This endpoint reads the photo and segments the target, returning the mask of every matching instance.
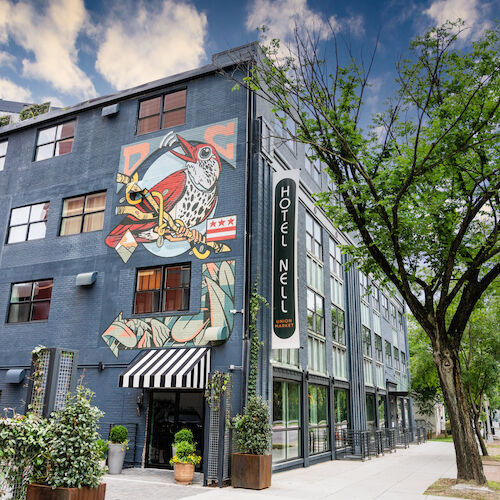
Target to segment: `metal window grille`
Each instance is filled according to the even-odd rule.
[[[54,411],[61,410],[65,405],[68,393],[70,392],[73,371],[74,353],[65,351],[61,355],[57,379],[55,399],[54,404]]]
[[[40,373],[41,378],[40,385],[32,383],[30,400],[31,406],[31,411],[36,414],[41,416],[43,414],[49,370],[50,360],[50,350],[41,351],[33,364],[31,377],[35,377],[35,373]]]

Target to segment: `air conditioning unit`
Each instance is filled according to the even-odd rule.
[[[32,412],[44,417],[49,417],[52,412],[63,408],[67,400],[68,394],[74,391],[76,387],[77,377],[78,351],[58,348],[45,348],[38,351],[32,356],[31,368],[31,375],[29,379],[27,397],[26,412]]]

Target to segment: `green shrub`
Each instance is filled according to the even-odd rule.
[[[11,116],[7,115],[2,115],[4,116],[0,116],[0,127],[2,127],[10,124],[11,120]]]
[[[75,395],[70,396],[63,410],[53,413],[49,420],[32,413],[25,416],[16,416],[10,419],[0,419],[0,459],[8,481],[14,483],[21,478],[26,482],[44,483],[50,486],[77,487],[95,487],[100,484],[104,471],[100,466],[101,454],[97,440],[99,436],[97,431],[98,421],[104,413],[90,403],[94,395],[90,390],[79,386]]]
[[[110,432],[110,441],[113,443],[120,443],[118,444],[124,443],[127,441],[128,433],[128,431],[126,427],[119,425],[117,425],[112,428]]]
[[[105,459],[108,452],[109,448],[108,442],[102,439],[98,439],[96,442],[101,455],[101,459]]]
[[[28,106],[22,110],[19,117],[20,121],[26,120],[48,112],[50,109],[50,102],[46,102],[40,105],[34,104]]]
[[[196,444],[186,441],[181,441],[176,443],[176,454],[170,461],[170,465],[175,465],[176,463],[189,464],[193,464],[195,465],[201,462],[201,456],[196,455]]]
[[[269,450],[271,441],[271,430],[269,406],[261,397],[253,396],[249,400],[243,414],[235,416],[232,423],[236,433],[236,441],[238,449],[242,453],[260,455],[266,454]]]
[[[179,443],[185,441],[189,443],[193,443],[194,439],[192,431],[189,429],[184,428],[184,429],[179,430],[174,436],[174,443]]]

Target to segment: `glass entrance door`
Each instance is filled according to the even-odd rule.
[[[169,461],[172,456],[172,448],[175,433],[182,428],[188,428],[193,432],[194,440],[197,444],[197,454],[203,456],[203,436],[204,402],[202,391],[188,391],[167,390],[163,391],[152,391],[150,402],[150,410],[147,457],[146,465],[150,467],[156,467],[171,468]]]

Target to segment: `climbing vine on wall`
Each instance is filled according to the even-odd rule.
[[[250,346],[249,381],[248,379],[248,398],[256,396],[257,390],[258,359],[260,348],[264,344],[259,339],[257,327],[257,317],[262,305],[269,307],[268,300],[257,292],[257,280],[254,284],[250,298],[249,311],[249,324]]]
[[[205,392],[205,397],[210,408],[215,411],[219,411],[221,399],[225,394],[229,398],[231,387],[231,374],[215,371],[210,377]]]

